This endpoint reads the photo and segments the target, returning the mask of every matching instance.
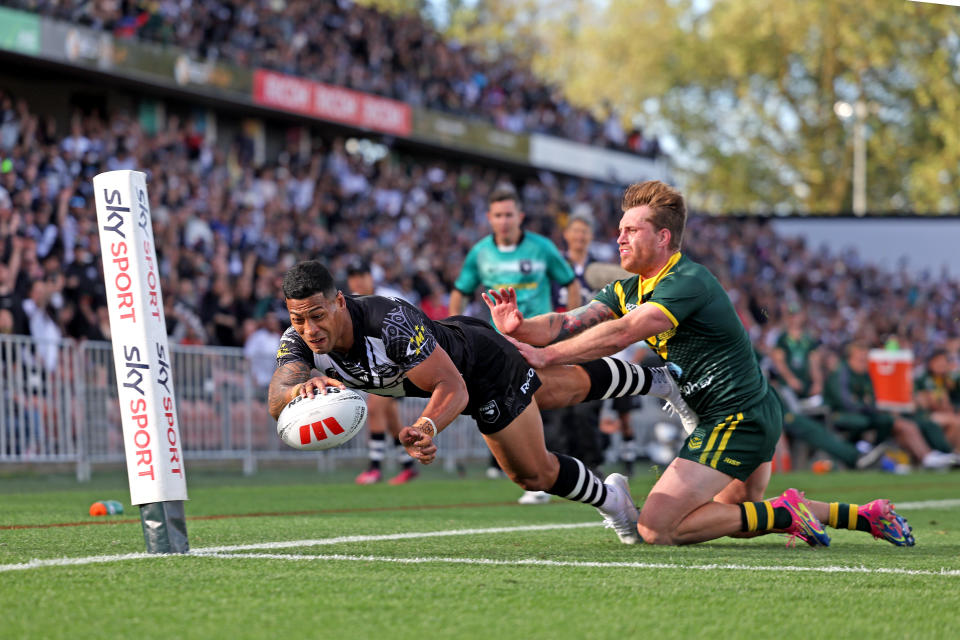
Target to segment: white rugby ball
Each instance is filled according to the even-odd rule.
[[[361,430],[367,419],[367,407],[362,397],[353,390],[327,387],[326,394],[316,393],[313,398],[298,396],[284,407],[278,418],[277,431],[284,443],[296,449],[305,450],[325,450],[339,446],[349,441]]]

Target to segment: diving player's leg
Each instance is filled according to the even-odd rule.
[[[536,370],[543,383],[536,396],[541,409],[551,409],[568,406],[588,401],[639,395],[650,395],[664,399],[678,414],[687,433],[691,433],[698,423],[698,416],[685,402],[675,379],[678,370],[671,364],[655,367],[642,366],[619,358],[607,357],[577,365],[555,365]]]
[[[640,542],[636,530],[636,509],[627,489],[618,482],[619,475],[606,485],[581,461],[575,457],[548,452],[545,447],[542,423],[536,401],[532,400],[525,409],[503,428],[483,435],[488,446],[509,478],[527,491],[545,491],[550,494],[595,506],[616,531],[621,540],[626,543]]]

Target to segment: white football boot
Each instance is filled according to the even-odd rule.
[[[699,417],[687,404],[681,394],[680,389],[673,375],[679,376],[681,371],[677,365],[669,362],[663,366],[649,368],[653,377],[650,394],[665,400],[664,411],[671,415],[676,414],[680,419],[683,427],[687,435],[691,434],[699,423]]]
[[[623,544],[638,544],[644,542],[639,534],[637,527],[639,512],[631,497],[627,478],[618,472],[608,475],[604,482],[607,488],[608,495],[603,507],[597,507],[598,512],[604,517],[604,526],[614,530]]]

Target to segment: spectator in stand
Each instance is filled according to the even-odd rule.
[[[659,144],[649,138],[640,150],[631,145],[621,126],[619,113],[608,106],[606,119],[602,124],[585,109],[573,107],[557,89],[536,78],[526,66],[505,52],[494,60],[468,46],[446,41],[418,15],[393,15],[359,3],[290,1],[278,6],[247,0],[226,4],[205,0],[184,5],[173,3],[91,3],[80,0],[38,4],[30,0],[9,0],[4,4],[50,17],[113,32],[119,38],[136,38],[178,46],[202,58],[221,60],[243,67],[260,67],[401,100],[413,106],[484,119],[512,133],[537,132],[653,157],[659,154]],[[7,118],[16,123],[15,104],[0,102],[0,147],[12,136],[3,126]],[[86,153],[87,142],[79,125],[65,141],[64,151]],[[108,162],[117,168],[129,167],[134,146],[122,145]],[[194,157],[203,146],[193,129],[188,126],[184,141]]]
[[[793,412],[798,412],[803,409],[816,407],[822,405],[823,379],[823,370],[819,339],[809,331],[806,314],[798,309],[791,309],[787,313],[785,330],[781,332],[771,353],[775,373],[782,382],[780,393],[784,401]]]
[[[917,378],[915,390],[917,404],[922,412],[943,429],[944,434],[954,451],[960,450],[960,380],[955,361],[951,361],[949,352],[945,349],[936,349],[927,359],[924,369]]]
[[[876,443],[881,443],[891,437],[926,469],[945,469],[957,464],[957,460],[938,425],[928,421],[919,422],[880,410],[876,406],[872,383],[868,371],[868,356],[869,348],[865,343],[853,342],[846,348],[846,356],[832,375],[826,387],[826,401],[833,410],[833,422],[835,427],[858,437],[869,431],[875,432]]]

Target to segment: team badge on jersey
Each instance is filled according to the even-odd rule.
[[[409,339],[409,343],[406,351],[406,355],[419,355],[423,344],[425,340],[424,329],[422,324],[414,327],[414,335]]]

